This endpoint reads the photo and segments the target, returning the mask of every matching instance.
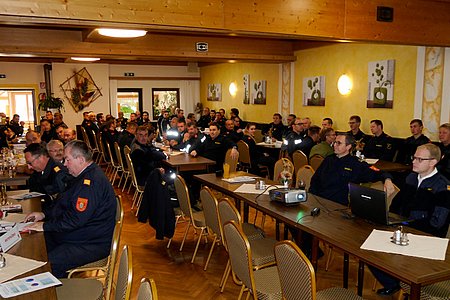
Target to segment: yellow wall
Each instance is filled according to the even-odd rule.
[[[303,117],[307,116],[311,118],[314,124],[320,125],[323,117],[331,117],[335,123],[334,127],[339,130],[348,130],[348,117],[353,114],[359,114],[362,119],[362,130],[366,133],[370,133],[369,125],[370,119],[381,119],[384,124],[385,132],[392,136],[405,137],[410,135],[409,124],[414,114],[414,100],[417,52],[417,47],[413,46],[382,45],[372,44],[358,44],[343,43],[312,49],[296,51],[294,94],[295,96],[294,113]],[[368,62],[395,59],[395,76],[393,109],[379,108],[366,108],[368,81]],[[326,99],[325,106],[319,107],[303,106],[302,101],[303,88],[302,81],[304,77],[310,77],[324,75],[326,84]],[[346,96],[340,95],[337,89],[337,83],[339,76],[345,73],[353,79],[353,89],[350,95]]]
[[[241,118],[248,121],[263,122],[271,122],[273,113],[278,112],[279,82],[279,64],[273,64],[239,63],[229,63],[227,64],[221,64],[202,67],[200,71],[201,78],[200,89],[201,101],[203,105],[212,109],[216,109],[224,108],[229,116],[230,109],[234,107],[239,108]],[[243,104],[243,74],[250,74],[250,88],[256,80],[266,80],[266,105],[261,105]],[[206,101],[208,84],[220,83],[222,88],[222,101]],[[229,84],[234,81],[238,89],[235,97],[232,97],[229,92]]]

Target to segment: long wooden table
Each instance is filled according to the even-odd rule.
[[[22,185],[26,185],[28,180],[30,176],[28,174],[22,173],[17,173],[15,176],[10,178],[8,175],[0,175],[0,183],[6,183],[7,186],[13,186]]]
[[[36,232],[29,234],[22,234],[22,240],[6,253],[40,261],[44,261],[48,262],[47,252],[45,243],[44,232]],[[7,299],[28,300],[38,300],[57,299],[56,290],[55,286],[16,297],[9,298]],[[22,204],[23,213],[29,213],[33,211],[41,211],[41,202],[40,198],[32,198],[30,199],[18,201],[9,199],[7,200],[9,201]],[[51,272],[51,267],[49,262],[41,267],[16,277],[15,279],[45,272]],[[19,194],[27,191],[12,191],[8,192],[8,195]]]
[[[407,165],[399,163],[387,161],[379,160],[374,164],[374,167],[386,172],[399,172],[412,171],[412,165]]]
[[[204,174],[193,176],[200,182],[246,204],[271,216],[280,221],[297,228],[314,236],[312,261],[313,265],[317,265],[317,255],[318,239],[322,240],[344,251],[344,287],[348,287],[348,254],[352,255],[360,260],[359,279],[358,293],[362,294],[364,263],[372,265],[411,285],[411,291],[410,298],[416,300],[420,299],[420,291],[422,286],[450,279],[450,249],[447,249],[445,261],[431,260],[394,254],[390,254],[359,249],[374,228],[394,231],[392,227],[373,225],[359,218],[344,218],[342,211],[347,208],[339,204],[308,193],[308,201],[297,206],[288,207],[276,202],[271,202],[268,195],[262,195],[257,198],[257,194],[247,194],[233,192],[242,184],[230,184],[218,178],[213,174]],[[316,217],[309,216],[311,211],[315,207],[319,207],[321,211],[320,215]],[[411,232],[418,232],[412,229],[407,229]]]
[[[194,171],[203,170],[208,171],[208,166],[216,164],[216,162],[207,158],[200,156],[194,157],[186,153],[180,153],[182,154],[177,153],[177,155],[171,155],[168,160],[164,160],[163,162],[166,166],[176,169],[177,173],[185,171]]]

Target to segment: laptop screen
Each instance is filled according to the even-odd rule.
[[[386,194],[384,191],[371,188],[359,185],[360,184],[349,183],[349,197],[351,210],[353,214],[359,217],[375,223],[387,225],[388,223],[388,213],[386,205]]]

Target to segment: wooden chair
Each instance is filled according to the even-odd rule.
[[[235,158],[232,158],[231,155],[232,149],[228,149],[225,156],[225,160],[224,162],[230,165],[230,173],[232,172],[236,172],[237,168],[237,164],[238,164],[239,157]]]
[[[112,163],[113,171],[110,180],[112,185],[114,185],[115,180],[118,175],[118,173],[122,171],[122,168],[118,160],[118,158],[113,155],[113,151],[115,155],[114,145],[110,145],[109,143],[106,143],[106,147],[111,160],[111,165]]]
[[[107,267],[105,280],[103,285],[101,281],[93,278],[74,278],[60,279],[63,285],[56,288],[58,299],[87,299],[110,299],[113,282],[113,278],[117,256],[117,251],[120,239],[122,224],[117,221],[113,236],[113,241],[111,245],[110,255],[108,261],[108,267]]]
[[[309,165],[315,170],[313,171],[317,170],[325,158],[318,154],[314,154],[309,160]]]
[[[140,204],[144,191],[145,186],[140,186],[138,183],[135,172],[133,163],[131,159],[130,153],[127,153],[126,156],[127,164],[132,178],[133,186],[135,186],[135,192],[132,199],[132,204],[131,208],[132,210],[136,204],[137,209],[136,210],[136,216],[137,216]]]
[[[248,171],[248,170],[252,168],[251,160],[251,156],[248,144],[241,140],[237,143],[239,155],[239,161],[244,170]],[[269,174],[269,170],[267,166],[259,165],[258,164],[259,172],[262,174]]]
[[[123,179],[124,179],[124,186],[130,174],[129,170],[128,170],[126,162],[123,161],[122,156],[122,152],[118,143],[116,141],[114,144],[114,149],[120,168],[121,174],[118,186],[119,190]]]
[[[294,167],[295,173],[297,173],[300,168],[301,167],[308,164],[308,159],[307,157],[302,151],[298,150],[294,152],[292,156]]]
[[[131,291],[133,275],[132,262],[132,258],[131,249],[126,244],[123,248],[120,258],[117,278],[115,286],[116,286],[114,300],[129,300],[131,297]]]
[[[358,296],[349,290],[344,288],[334,287],[316,292],[316,281],[315,272],[313,266],[297,245],[291,241],[281,241],[275,245],[275,255],[280,279],[283,298],[287,300],[302,299],[315,299],[319,300],[324,299],[331,299],[362,300],[363,298]]]
[[[234,221],[230,221],[225,224],[223,229],[226,243],[228,249],[231,268],[236,275],[242,282],[242,287],[239,296],[239,300],[245,291],[252,295],[254,300],[261,299],[282,299],[281,287],[277,269],[275,266],[254,270],[252,261],[253,255],[253,249],[250,244],[241,227]]]
[[[156,285],[153,279],[142,278],[138,292],[137,299],[138,300],[158,300],[157,291]]]
[[[108,267],[110,258],[115,260],[116,258],[112,258],[114,247],[111,246],[110,255],[106,258],[77,267],[68,271],[68,278],[71,278],[73,274],[83,272],[93,271],[97,271],[97,276],[94,278],[100,278],[105,277]],[[116,214],[116,225],[113,235],[112,245],[117,244],[117,246],[120,241],[121,230],[123,222],[124,213],[120,195],[116,195],[116,201],[117,205]],[[98,270],[103,272],[103,276],[98,276]],[[120,228],[116,229],[117,225]]]
[[[209,253],[208,257],[205,264],[204,269],[206,271],[212,254],[216,244],[222,243],[222,236],[223,236],[220,224],[219,216],[218,211],[218,202],[214,194],[209,188],[205,186],[200,192],[200,197],[203,208],[204,215],[205,219],[205,224],[207,227],[207,231],[209,235],[212,235],[213,241]]]
[[[254,133],[254,138],[257,144],[258,143],[259,143],[264,141],[264,135],[262,134],[262,130],[260,129],[256,129]]]
[[[131,179],[129,188],[128,189],[127,193],[129,194],[130,190],[133,185],[133,182],[126,157],[131,154],[131,149],[127,144],[123,149],[125,157],[125,163],[126,169],[129,173],[129,177],[128,176],[125,180],[124,187],[123,185],[122,191],[123,193],[126,187],[126,183],[128,179],[129,178]]]
[[[181,242],[180,251],[182,251],[189,229],[192,224],[195,231],[200,230],[200,234],[199,234],[194,252],[191,261],[193,263],[198,250],[201,238],[208,235],[206,228],[205,217],[202,211],[193,212],[191,207],[189,194],[187,186],[183,178],[178,174],[174,182],[175,187],[178,200],[179,200],[180,207],[184,215],[189,218],[189,222],[186,228],[182,243]]]
[[[264,233],[261,229],[252,224],[242,222],[240,214],[236,208],[228,198],[222,198],[218,204],[219,220],[222,227],[222,233],[223,231],[223,227],[228,221],[233,221],[240,225],[248,240],[249,240],[253,250],[252,264],[255,269],[259,269],[273,265],[274,261],[273,250],[273,245],[277,242],[274,240],[269,238],[265,238]],[[230,260],[228,260],[227,264],[222,277],[220,285],[222,293],[224,289],[226,281],[230,275],[231,269]],[[228,251],[225,243],[224,245],[226,250]]]
[[[303,183],[303,185],[306,191],[308,191],[310,186],[311,179],[314,173],[314,171],[312,167],[308,165],[304,165],[306,166],[302,166],[298,171],[296,175],[296,182],[295,186],[296,188],[300,187],[300,183]]]

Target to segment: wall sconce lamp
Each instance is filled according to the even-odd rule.
[[[232,97],[235,97],[237,93],[237,86],[236,82],[231,82],[229,86],[229,92]]]
[[[344,74],[340,76],[340,77],[337,84],[339,92],[342,95],[349,95],[351,92],[353,85],[352,81],[348,75]]]

